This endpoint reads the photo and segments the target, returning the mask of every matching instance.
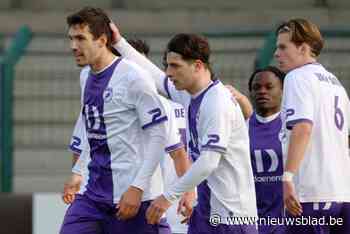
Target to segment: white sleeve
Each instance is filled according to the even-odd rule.
[[[146,188],[150,186],[151,179],[164,154],[165,140],[166,142],[165,131],[165,123],[162,123],[146,129],[145,132],[146,135],[145,140],[146,140],[145,145],[145,149],[143,161],[141,166],[134,180],[131,185],[136,187],[144,191]]]
[[[144,77],[149,74],[144,74],[133,80],[128,93],[128,99],[133,105],[136,110],[138,116],[143,130],[146,137],[144,156],[142,164],[132,184],[134,186],[143,190],[148,186],[155,171],[164,154],[166,135],[165,137],[166,131],[165,126],[167,123],[168,118],[164,107],[160,97],[152,85],[146,82]]]
[[[292,73],[286,77],[284,85],[282,108],[284,115],[287,129],[292,129],[294,125],[300,122],[306,122],[313,123],[314,117],[314,109],[315,105],[312,86],[310,79],[308,77],[304,77],[299,73]]]
[[[205,151],[192,165],[189,170],[185,174],[185,175],[180,178],[166,191],[164,193],[165,198],[172,203],[178,199],[179,199],[181,195],[185,192],[192,190],[194,188],[207,178],[218,166],[221,158],[221,153],[213,151]]]
[[[162,95],[167,96],[168,96],[166,91],[164,88],[164,83],[166,78],[166,74],[154,64],[130,45],[123,37],[118,43],[114,45],[114,47],[122,56],[123,57],[128,59],[136,63],[149,72],[152,76],[148,81],[153,82],[155,82],[157,89]]]
[[[201,151],[214,151],[222,153],[226,153],[229,141],[230,135],[234,128],[233,123],[235,115],[234,116],[235,110],[232,108],[238,108],[238,104],[230,103],[229,107],[225,107],[224,102],[215,102],[206,107],[200,116],[201,119],[199,129],[200,142],[202,142]]]
[[[166,124],[166,134],[167,138],[165,151],[167,152],[165,153],[169,153],[176,150],[180,148],[183,148],[184,146],[183,142],[181,140],[181,135],[179,127],[177,123],[177,119],[175,118],[175,114],[174,110],[171,109],[167,115],[168,115],[168,120]]]
[[[173,84],[162,70],[160,69],[148,59],[131,46],[123,37],[118,43],[113,46],[123,57],[128,59],[136,63],[143,68],[148,71],[151,75],[151,79],[148,79],[148,81],[155,82],[158,92],[176,102],[180,103],[184,105],[186,100],[191,96],[187,92],[183,91],[177,91]]]
[[[84,174],[83,171],[86,170],[87,170],[87,163],[89,159],[88,158],[89,154],[89,150],[86,148],[85,148],[80,155],[77,161],[74,165],[72,169],[72,172],[76,174],[82,175]]]
[[[80,113],[75,125],[71,139],[69,147],[70,151],[75,154],[79,154],[80,155],[83,150],[87,145],[88,143],[87,141],[85,125],[82,117],[82,113],[80,110]]]
[[[143,74],[143,76],[135,75],[139,76],[131,82],[127,100],[136,110],[139,119],[141,124],[142,129],[146,129],[152,126],[168,120],[165,109],[159,95],[156,91],[154,87],[146,81],[148,74]]]

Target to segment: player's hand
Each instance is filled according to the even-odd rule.
[[[294,216],[300,216],[302,213],[303,212],[302,207],[296,195],[295,188],[293,182],[289,181],[284,181],[283,184],[283,193],[284,205],[289,213]]]
[[[73,172],[73,174],[69,180],[64,184],[64,190],[62,196],[63,203],[70,204],[74,201],[75,197],[75,195],[79,190],[82,179],[82,176],[77,174],[74,174]]]
[[[180,214],[186,218],[180,222],[182,223],[188,223],[189,219],[192,214],[193,210],[193,202],[195,201],[196,197],[195,191],[185,192],[184,194],[180,200],[178,205],[177,212],[179,214]]]
[[[110,26],[110,28],[112,32],[112,44],[114,44],[118,43],[121,39],[122,37],[119,31],[119,30],[116,25],[113,21],[111,21]]]
[[[236,101],[237,100],[241,99],[244,95],[231,85],[225,85],[225,86],[230,92],[233,97],[235,97]]]
[[[118,204],[117,205],[117,210],[118,210],[116,214],[117,218],[121,220],[125,220],[129,219],[133,217],[137,214],[141,204],[141,199],[143,194],[142,190],[136,187],[132,186],[130,186],[127,191],[123,194]]]
[[[158,197],[151,203],[146,212],[146,215],[147,223],[151,224],[155,224],[159,223],[162,216],[165,212],[171,205],[171,203],[162,195]]]

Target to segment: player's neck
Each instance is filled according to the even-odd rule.
[[[316,58],[312,57],[313,56],[308,56],[308,57],[303,60],[303,61],[299,66],[299,67],[309,64],[317,63],[317,62]]]
[[[271,122],[271,121],[276,119],[280,113],[279,110],[278,112],[272,113],[268,115],[264,116],[259,114],[260,113],[255,112],[257,113],[255,115],[257,120],[262,123],[266,123]]]
[[[101,53],[101,55],[96,59],[95,63],[90,65],[91,68],[94,73],[98,73],[99,71],[103,70],[113,62],[113,60],[117,57],[114,54],[109,51],[104,52],[106,53]]]
[[[256,108],[256,114],[264,118],[267,118],[271,116],[275,115],[280,112],[280,107],[275,107],[277,108],[268,108],[270,109],[264,108]]]
[[[212,83],[211,76],[210,72],[206,72],[201,76],[197,77],[196,82],[188,89],[186,90],[193,96],[194,94],[194,96],[199,93],[205,89]]]

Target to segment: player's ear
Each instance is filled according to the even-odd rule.
[[[300,50],[303,55],[306,55],[311,52],[309,45],[306,43],[302,43],[300,47]]]
[[[106,34],[103,33],[98,39],[99,47],[101,48],[105,46],[107,46],[108,39],[107,38]]]
[[[200,70],[202,67],[203,69],[204,64],[201,60],[197,59],[194,61],[195,70],[196,72]]]

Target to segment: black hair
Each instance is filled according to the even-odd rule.
[[[254,79],[256,75],[257,74],[261,72],[272,72],[280,81],[283,88],[283,84],[284,80],[286,74],[277,68],[273,66],[267,66],[267,67],[255,70],[250,77],[248,85],[249,92],[250,91],[252,90],[252,84]]]

